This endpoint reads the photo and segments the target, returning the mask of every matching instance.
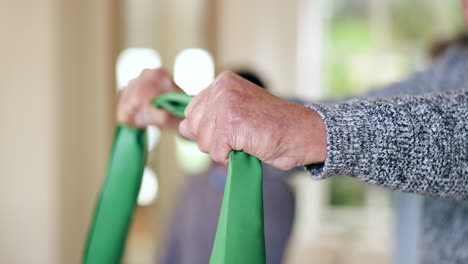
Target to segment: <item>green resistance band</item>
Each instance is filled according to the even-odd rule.
[[[118,126],[115,133],[106,177],[97,202],[91,227],[89,231],[83,259],[83,264],[114,264],[121,263],[127,235],[136,203],[146,159],[146,131],[142,129],[136,129],[125,126]],[[221,211],[211,257],[210,264],[223,264],[246,263],[265,264],[265,250],[262,184],[262,169],[260,161],[256,158],[240,151],[232,151],[229,156],[229,167]],[[178,116],[183,117],[185,108],[191,100],[190,96],[180,93],[166,93],[157,98],[152,104],[156,107],[160,107]]]

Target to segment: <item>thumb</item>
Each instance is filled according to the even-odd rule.
[[[169,119],[169,113],[164,110],[155,108],[153,106],[149,105],[145,105],[137,114],[135,119],[135,123],[140,127],[145,127],[149,125],[154,125],[160,127],[164,127],[168,121]]]
[[[179,133],[184,137],[191,140],[195,141],[196,139],[195,135],[191,132],[189,126],[188,121],[189,120],[185,119],[179,124]]]

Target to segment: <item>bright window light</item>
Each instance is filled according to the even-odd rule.
[[[187,49],[179,53],[175,60],[174,67],[174,80],[188,95],[195,95],[212,83],[214,79],[215,70],[213,58],[206,50],[200,49]]]
[[[176,141],[176,156],[177,160],[181,167],[184,172],[192,174],[192,175],[204,172],[208,169],[211,163],[210,157],[206,154],[201,152],[197,147],[196,143],[180,137],[177,137],[175,143]]]
[[[150,168],[146,167],[144,170],[144,172],[140,189],[139,194],[137,200],[138,205],[141,206],[147,206],[151,204],[156,198],[158,193],[158,183],[156,175]]]
[[[116,69],[116,74],[118,89],[119,90],[127,86],[130,81],[138,76],[144,69],[151,68],[160,68],[162,64],[160,56],[158,52],[152,49],[148,48],[128,48],[121,52],[118,58]]]
[[[154,149],[156,145],[159,141],[160,137],[160,131],[157,127],[153,126],[148,126],[146,132],[147,130],[147,140],[148,152],[150,152]]]

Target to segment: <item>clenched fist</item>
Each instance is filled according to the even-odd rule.
[[[145,127],[149,125],[155,125],[162,129],[171,129],[176,130],[182,119],[171,114],[164,110],[154,108],[151,104],[154,99],[162,93],[173,92],[183,92],[172,80],[171,76],[164,69],[148,69],[141,72],[140,76],[130,82],[127,88],[124,89],[119,96],[117,115],[118,121],[123,124],[136,127]]]
[[[183,136],[196,141],[200,150],[210,155],[213,160],[226,164],[230,150],[240,150],[257,157],[264,162],[281,169],[288,169],[298,166],[324,162],[326,157],[326,132],[324,124],[320,116],[315,112],[307,107],[289,102],[274,96],[266,91],[231,72],[226,72],[219,75],[215,82],[192,99],[185,112],[186,119],[180,123],[179,130]]]

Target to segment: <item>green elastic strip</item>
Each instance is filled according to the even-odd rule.
[[[106,177],[96,207],[92,224],[90,229],[83,259],[83,264],[111,264],[120,263],[124,251],[126,239],[137,198],[146,161],[146,132],[142,129],[136,129],[124,126],[118,126],[116,130]],[[211,257],[210,264],[254,263],[259,264],[265,264],[265,250],[262,191],[262,168],[259,160],[243,152],[232,151],[229,156],[229,168],[218,227]],[[152,105],[160,107],[178,116],[183,117],[185,108],[191,100],[190,96],[179,93],[167,93],[157,98]]]
[[[237,151],[231,151],[229,158],[229,164],[228,173],[219,221],[212,253],[210,261],[210,264],[238,264],[240,263],[265,264],[265,249],[262,181],[262,166],[258,159],[243,152]]]

